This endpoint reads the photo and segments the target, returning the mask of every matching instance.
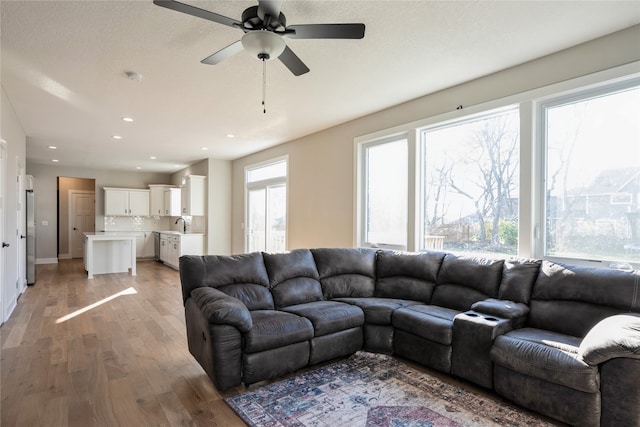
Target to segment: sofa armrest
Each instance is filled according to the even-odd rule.
[[[228,295],[214,288],[208,287],[201,287],[191,291],[191,297],[209,323],[224,324],[234,326],[242,333],[248,332],[252,327],[252,319],[248,308],[238,299]]]
[[[623,357],[636,359],[640,359],[640,313],[626,313],[605,318],[595,325],[587,334],[584,338],[578,350],[578,354],[588,365],[598,365],[613,358]]]
[[[507,319],[513,319],[525,316],[529,313],[529,308],[526,304],[513,302],[513,301],[489,298],[475,303],[471,306],[471,310]]]

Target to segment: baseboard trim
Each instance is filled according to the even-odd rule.
[[[67,254],[69,253],[65,254],[60,254],[58,255],[58,259],[72,259],[71,254]]]
[[[38,258],[35,260],[35,264],[57,264],[58,262],[58,258]]]

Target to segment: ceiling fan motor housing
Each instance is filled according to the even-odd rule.
[[[258,14],[259,6],[253,6],[246,9],[242,14],[242,18],[243,30],[247,31],[262,30],[272,31],[274,32],[279,31],[283,32],[286,28],[286,19],[283,13],[279,13],[279,17],[274,17],[270,15],[265,16],[266,20],[261,19]]]

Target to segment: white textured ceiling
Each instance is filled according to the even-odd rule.
[[[59,165],[111,169],[174,172],[199,159],[210,157],[233,159],[401,103],[640,23],[639,1],[331,1],[286,0],[281,8],[289,24],[364,22],[367,28],[363,40],[285,40],[312,71],[296,78],[277,60],[267,63],[267,115],[261,110],[262,63],[242,53],[214,66],[200,64],[201,59],[242,37],[241,31],[153,5],[150,1],[1,1],[1,78],[3,87],[27,135],[27,158],[32,162],[49,163],[56,157]],[[189,4],[240,20],[243,9],[257,4],[253,1],[184,1]],[[127,78],[126,70],[144,75],[140,83]],[[132,124],[121,121],[124,115],[136,119]],[[123,140],[111,139],[117,133]]]

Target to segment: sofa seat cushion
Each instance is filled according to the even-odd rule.
[[[364,311],[366,324],[387,325],[391,325],[392,317],[394,311],[400,308],[412,305],[420,305],[424,303],[417,301],[399,299],[370,297],[372,298],[336,298],[332,301],[338,301],[358,306]]]
[[[493,362],[504,367],[525,375],[588,393],[598,393],[600,384],[598,368],[590,366],[583,361],[578,355],[578,349],[581,342],[580,338],[549,331],[532,328],[524,328],[509,332],[496,338],[490,354]]]
[[[425,339],[444,345],[451,345],[452,340],[453,320],[460,312],[456,310],[446,308],[432,305],[414,305],[400,308],[393,313],[392,322],[394,327]]]
[[[316,301],[287,307],[282,310],[305,318],[309,320],[313,326],[315,336],[320,336],[364,325],[364,315],[363,310],[356,306],[335,301]]]
[[[252,353],[282,347],[291,344],[308,340],[313,337],[313,327],[311,323],[308,319],[290,313],[274,310],[259,310],[251,312],[253,326],[251,330],[243,335],[243,350],[247,353]]]

